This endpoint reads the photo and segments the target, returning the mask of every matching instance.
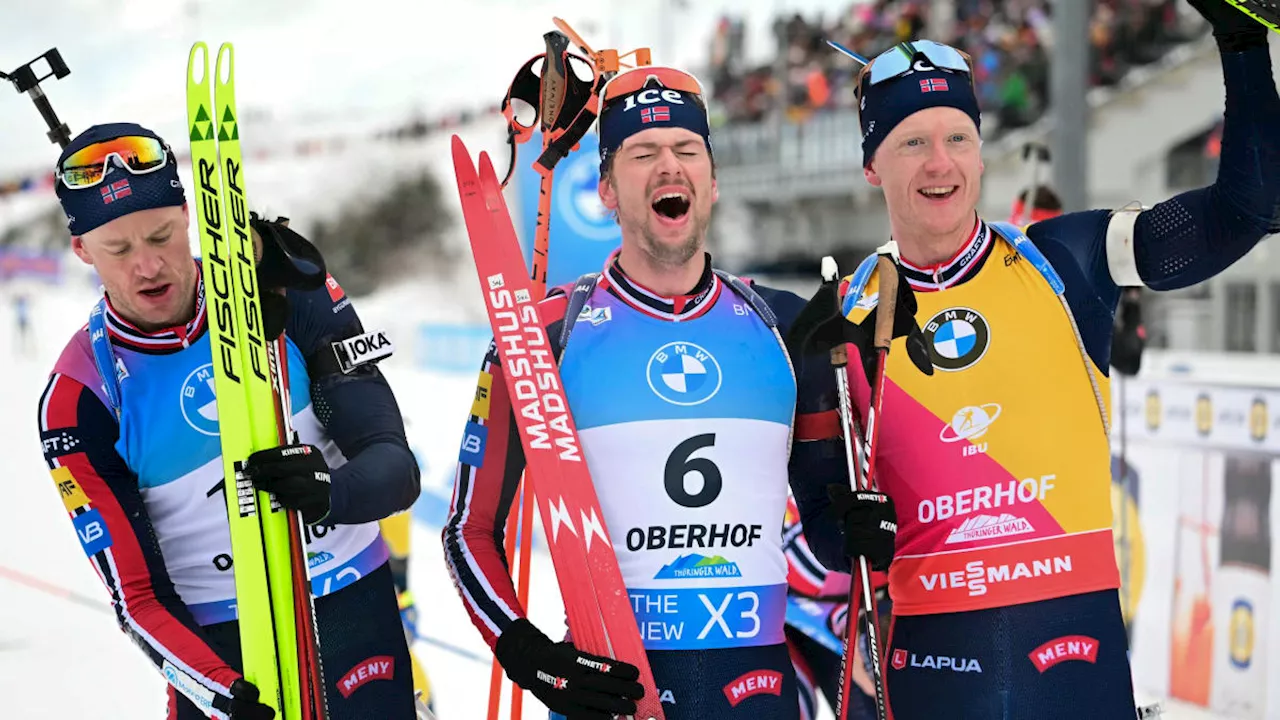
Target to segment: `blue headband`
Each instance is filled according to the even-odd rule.
[[[860,103],[860,123],[863,136],[863,167],[870,165],[879,146],[898,124],[914,113],[932,107],[953,107],[967,114],[980,132],[981,124],[978,102],[968,75],[941,69],[927,71],[915,71],[871,85],[869,75],[865,78]]]
[[[55,182],[55,192],[68,219],[68,228],[72,235],[82,235],[120,217],[142,210],[184,205],[186,201],[184,189],[179,179],[176,156],[170,149],[166,166],[154,172],[138,175],[131,173],[112,158],[103,182],[93,187],[75,190],[67,188],[60,180]],[[132,123],[115,123],[92,126],[76,137],[62,152],[55,167],[60,167],[68,156],[96,143],[127,136],[150,137],[165,142],[152,131]]]
[[[711,150],[710,133],[706,109],[701,98],[694,94],[658,87],[647,87],[637,92],[614,99],[604,106],[599,117],[599,149],[601,161],[600,171],[603,177],[611,154],[616,151],[627,138],[644,130],[660,127],[683,127],[703,137],[709,154]]]

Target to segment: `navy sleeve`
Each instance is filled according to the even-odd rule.
[[[360,319],[338,284],[331,279],[324,289],[305,292],[289,290],[291,312],[285,331],[306,358],[311,382],[311,393],[316,415],[348,461],[331,472],[331,509],[326,523],[355,524],[378,520],[410,507],[420,493],[420,471],[406,439],[402,415],[390,386],[375,364],[362,365],[348,375],[332,369],[329,359],[333,352],[332,343],[364,332]]]
[[[804,537],[815,557],[829,570],[848,573],[849,566],[843,550],[843,535],[838,523],[827,511],[830,503],[826,487],[831,484],[849,484],[842,437],[793,442],[788,468],[792,493],[800,513]],[[822,353],[795,359],[794,366],[797,382],[797,416],[836,411],[838,396],[834,373],[828,357]],[[795,294],[756,285],[755,289],[778,316],[779,330],[784,338],[806,301]]]
[[[1268,233],[1276,231],[1277,206],[1280,202],[1280,98],[1276,90],[1268,47],[1260,47],[1241,52],[1221,54],[1225,85],[1225,114],[1218,176],[1212,185],[1180,194],[1139,215],[1135,229],[1135,252],[1139,274],[1145,285],[1158,291],[1188,287],[1213,277],[1245,255]]]
[[[1241,258],[1275,227],[1280,194],[1280,99],[1277,95],[1268,48],[1255,48],[1239,53],[1221,53],[1226,99],[1221,159],[1217,180],[1210,186],[1185,192],[1158,204],[1138,215],[1134,231],[1134,249],[1137,271],[1144,285],[1155,290],[1173,290],[1208,280]],[[1059,272],[1067,286],[1066,294],[1090,357],[1104,372],[1108,370],[1114,312],[1120,293],[1108,266],[1106,238],[1111,213],[1105,209],[1068,214],[1032,225],[1027,234]]]

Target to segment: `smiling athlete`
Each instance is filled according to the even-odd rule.
[[[866,180],[884,191],[892,229],[935,372],[929,377],[914,369],[900,340],[889,355],[877,460],[879,489],[893,498],[900,526],[889,576],[894,616],[886,654],[886,685],[892,717],[898,720],[1030,718],[1133,718],[1136,714],[1111,530],[1108,372],[1114,314],[1124,286],[1168,290],[1202,283],[1242,257],[1277,226],[1280,197],[1280,104],[1272,74],[1266,30],[1220,0],[1191,0],[1213,26],[1225,79],[1225,121],[1220,172],[1214,185],[1177,195],[1151,208],[1073,212],[1037,222],[1028,229],[983,220],[975,211],[983,169],[978,108],[968,57],[948,46],[926,41],[902,44],[873,59],[857,79]],[[850,568],[850,549],[828,525],[809,523],[830,508],[828,485],[848,485],[845,464],[819,458],[820,447],[843,441],[798,444],[795,493],[811,548],[831,570]],[[876,305],[878,280],[869,262],[845,281],[844,313],[860,323]],[[860,372],[851,374],[856,403],[865,408],[870,388]]]

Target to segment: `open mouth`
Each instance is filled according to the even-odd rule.
[[[958,186],[952,185],[947,185],[943,186],[932,186],[919,189],[917,192],[926,198],[932,200],[944,200],[950,198],[954,193],[958,191]]]
[[[153,299],[158,299],[163,297],[171,287],[170,283],[154,287],[142,289],[138,292],[145,297]]]
[[[682,220],[688,215],[691,205],[690,197],[684,191],[668,191],[657,194],[651,204],[651,208],[659,218],[669,222],[678,222]]]

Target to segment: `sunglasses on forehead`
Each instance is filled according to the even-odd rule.
[[[658,86],[656,90],[667,89],[691,94],[701,99],[704,93],[702,85],[692,74],[672,68],[657,66],[644,66],[618,73],[605,84],[601,91],[601,100],[606,103],[634,94],[648,87]]]
[[[705,115],[708,111],[704,97],[704,90],[700,81],[690,73],[672,68],[660,66],[642,66],[621,72],[609,79],[600,91],[602,111],[596,120],[596,131],[600,132],[605,114],[604,110],[622,103],[625,109],[630,110],[638,104],[643,105],[662,101],[681,102],[676,92],[690,96],[697,108]]]
[[[899,43],[872,59],[868,60],[835,41],[827,40],[828,45],[845,55],[863,64],[855,83],[855,94],[860,101],[865,88],[915,72],[927,72],[940,69],[963,74],[972,82],[972,60],[968,54],[944,44],[928,40]]]
[[[111,158],[115,157],[121,166],[134,175],[148,174],[164,168],[168,164],[169,150],[159,139],[143,136],[125,136],[92,144],[67,156],[55,171],[56,178],[69,189],[75,190],[91,188],[103,182]]]

